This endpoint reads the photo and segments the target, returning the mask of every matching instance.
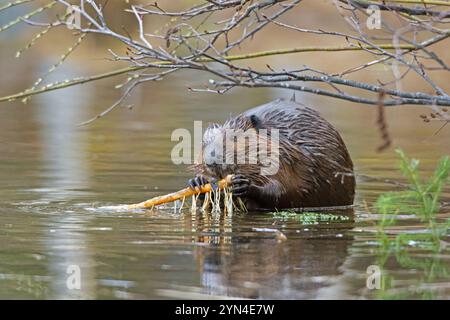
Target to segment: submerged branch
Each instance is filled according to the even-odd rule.
[[[151,209],[156,206],[172,202],[183,199],[190,196],[208,193],[216,189],[220,190],[224,189],[231,183],[232,175],[228,175],[227,177],[217,182],[216,186],[210,183],[206,184],[202,186],[197,190],[193,190],[192,188],[188,187],[179,191],[165,195],[156,197],[139,203],[135,204],[116,206],[110,207],[110,209],[121,210],[146,209]]]

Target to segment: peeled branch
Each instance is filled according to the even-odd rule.
[[[165,195],[155,197],[151,199],[135,204],[126,205],[114,206],[115,209],[126,210],[141,209],[152,208],[159,205],[183,199],[190,196],[206,193],[210,192],[217,188],[220,190],[225,188],[231,184],[232,175],[228,175],[227,177],[217,182],[217,186],[209,183],[197,188],[194,190],[188,187],[179,191]]]

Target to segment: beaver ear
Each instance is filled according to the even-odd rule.
[[[262,124],[260,119],[255,115],[251,115],[249,118],[250,121],[253,128],[255,128],[257,130],[262,128]]]

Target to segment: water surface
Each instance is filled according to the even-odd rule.
[[[306,224],[295,219],[277,219],[269,214],[235,214],[231,216],[192,214],[187,210],[181,213],[166,209],[144,212],[121,213],[95,209],[102,206],[136,202],[185,187],[190,174],[185,166],[175,166],[169,158],[174,143],[170,139],[172,131],[178,128],[193,129],[193,120],[222,122],[230,115],[279,97],[290,97],[290,92],[263,90],[238,90],[224,96],[194,94],[185,89],[193,75],[186,73],[169,81],[140,88],[132,98],[133,110],[122,108],[86,127],[76,127],[78,123],[91,117],[114,102],[120,93],[108,82],[78,87],[33,98],[27,105],[16,102],[0,105],[0,298],[44,299],[49,298],[253,298],[313,299],[318,298],[378,298],[381,292],[366,288],[367,267],[377,263],[378,248],[373,230],[378,217],[372,206],[379,194],[397,188],[382,179],[401,179],[397,167],[397,159],[392,149],[380,154],[374,152],[381,142],[375,124],[375,110],[369,107],[301,96],[301,100],[319,110],[341,132],[353,158],[358,178],[356,206],[350,220]],[[424,175],[430,175],[439,156],[450,153],[450,127],[434,135],[438,125],[422,123],[418,116],[422,111],[417,108],[400,107],[388,111],[390,131],[396,147],[401,147],[410,155],[421,159]],[[446,277],[431,277],[420,268],[404,268],[391,256],[383,270],[397,279],[393,294],[421,297],[416,288],[431,291],[436,298],[449,298],[450,282]],[[0,94],[11,93],[29,84],[31,78],[1,77]],[[82,276],[82,290],[69,290],[66,285],[67,267],[79,265]],[[448,252],[433,256],[412,246],[408,252],[413,257],[449,265]],[[423,230],[427,227],[416,217],[398,217],[400,231]],[[255,231],[255,227],[277,229],[286,235],[288,241],[278,242],[273,233]],[[63,77],[75,76],[78,69],[64,68]],[[438,216],[442,219],[450,217],[450,209],[444,206]],[[444,201],[450,201],[450,189],[445,189]],[[5,63],[1,69],[13,74]]]

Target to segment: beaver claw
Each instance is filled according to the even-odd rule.
[[[247,195],[250,185],[250,180],[245,177],[246,176],[240,175],[234,175],[231,181],[231,191],[233,195],[233,196],[240,197]]]
[[[200,188],[205,185],[209,183],[209,182],[204,176],[200,175],[199,175],[194,178],[189,180],[188,182],[188,186],[193,190],[196,190],[197,192],[197,188]]]

